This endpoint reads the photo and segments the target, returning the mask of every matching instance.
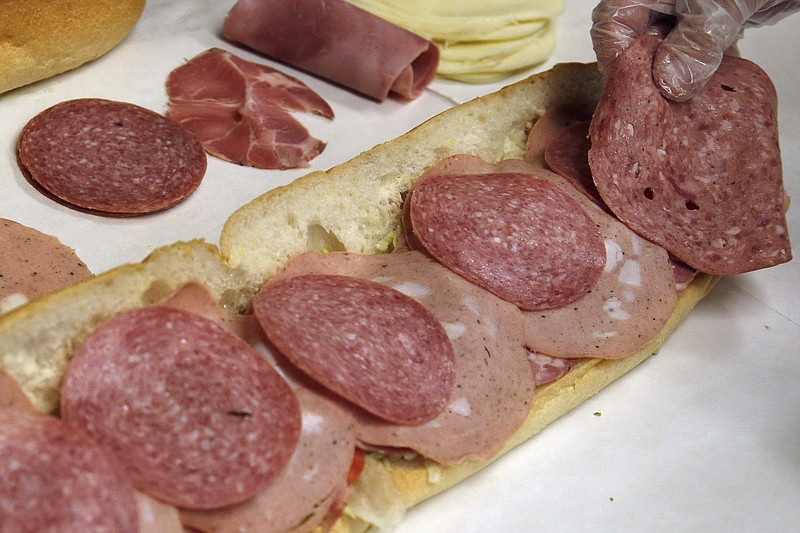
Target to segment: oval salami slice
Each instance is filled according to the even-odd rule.
[[[298,399],[277,372],[246,343],[213,321],[178,309],[156,306],[121,313],[96,330],[77,351],[69,366],[63,383],[61,410],[63,419],[87,432],[116,455],[124,465],[137,488],[164,501],[180,507],[206,509],[238,503],[250,497],[283,470],[294,450],[300,434],[301,421]]]
[[[588,291],[600,276],[605,262],[605,250],[602,237],[594,223],[581,205],[551,182],[526,173],[506,172],[446,175],[440,173],[422,178],[414,188],[410,200],[410,219],[415,237],[437,261],[505,300],[515,304],[525,311],[558,307],[576,299]]]
[[[33,531],[135,533],[139,532],[135,491],[120,467],[107,453],[84,434],[53,417],[10,407],[0,407],[0,527],[1,531]]]
[[[699,94],[686,102],[672,102],[661,96],[651,76],[654,54],[661,41],[658,35],[645,35],[636,40],[612,65],[607,84],[591,124],[590,166],[600,194],[610,209],[627,225],[648,239],[662,246],[674,256],[699,271],[717,275],[736,274],[782,263],[792,259],[784,211],[785,204],[777,124],[777,97],[770,79],[757,65],[740,58],[726,56],[714,75]]]
[[[268,339],[280,353],[315,380],[341,396],[381,418],[400,424],[420,424],[436,416],[446,405],[453,389],[455,378],[455,366],[453,350],[443,326],[426,308],[406,295],[377,283],[342,275],[305,275],[270,282],[253,299],[253,311]]]
[[[203,147],[191,134],[178,124],[154,112],[134,104],[93,98],[65,101],[41,112],[27,123],[18,141],[18,157],[22,168],[31,181],[45,192],[69,206],[99,214],[123,216],[141,215],[166,209],[183,200],[198,187],[205,173],[207,161]]]
[[[453,464],[472,459],[487,459],[498,453],[529,414],[534,391],[534,378],[523,341],[524,329],[522,312],[515,306],[478,287],[435,261],[422,251],[394,251],[388,254],[366,255],[345,252],[301,254],[286,264],[278,277],[314,274],[345,274],[377,282],[416,300],[437,317],[447,333],[456,356],[455,389],[447,405],[433,420],[416,426],[392,424],[359,409],[352,409],[357,421],[357,437],[363,448],[403,453],[410,449],[440,464]]]

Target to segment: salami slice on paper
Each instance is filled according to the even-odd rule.
[[[374,282],[341,275],[304,275],[274,281],[265,286],[253,300],[253,311],[270,343],[284,356],[311,377],[334,392],[377,416],[392,422],[411,425],[422,423],[436,416],[447,404],[454,387],[455,369],[453,349],[442,325],[424,306],[402,293]]]
[[[121,313],[99,328],[79,347],[69,366],[62,387],[61,413],[65,421],[83,429],[118,457],[139,490],[179,507],[205,509],[235,504],[250,497],[282,471],[294,452],[301,428],[299,401],[287,384],[269,364],[246,343],[213,321],[175,308],[156,306]]]
[[[82,432],[53,417],[11,407],[0,407],[0,531],[32,531],[135,533],[139,532],[135,491],[122,469],[110,455]]]
[[[440,172],[423,177],[414,188],[410,197],[409,215],[414,237],[437,261],[498,296],[526,311],[558,307],[578,298],[592,287],[602,272],[605,260],[605,250],[603,240],[596,226],[583,207],[552,182],[527,173],[510,172],[463,174],[446,174],[447,168],[441,167]]]
[[[36,297],[42,296],[90,278],[92,274],[87,267],[77,256],[74,250],[63,244],[55,237],[10,220],[0,218],[0,293],[0,315]]]
[[[776,113],[777,99],[774,87],[766,74],[755,64],[740,58],[726,56],[712,78],[698,95],[686,102],[674,103],[662,97],[651,77],[653,57],[661,39],[655,35],[646,35],[635,41],[612,65],[605,92],[598,105],[590,128],[591,142],[589,161],[598,190],[608,206],[627,225],[648,239],[661,245],[677,258],[699,271],[717,275],[737,274],[790,261],[791,253],[784,211],[785,196],[783,186]]]
[[[207,161],[203,147],[191,134],[178,124],[152,111],[130,103],[92,98],[65,101],[41,112],[26,124],[18,141],[19,162],[31,181],[45,192],[69,206],[100,214],[123,216],[141,215],[166,209],[182,201],[198,187],[205,173]]]

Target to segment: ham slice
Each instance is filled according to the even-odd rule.
[[[198,55],[170,73],[167,82],[169,98],[168,116],[189,130],[203,145],[210,154],[227,161],[263,169],[307,168],[310,161],[324,150],[325,143],[313,137],[308,131],[290,112],[306,112],[333,120],[334,112],[326,101],[302,82],[268,66],[247,61],[221,49],[212,49]]]
[[[522,344],[523,328],[521,313],[516,307],[475,286],[420,252],[412,251],[396,251],[389,254],[363,255],[342,252],[325,254],[306,253],[290,261],[278,277],[298,276],[314,273],[345,274],[375,281],[405,293],[423,304],[445,327],[456,355],[456,375],[454,392],[447,407],[435,419],[420,425],[402,425],[385,422],[359,409],[353,409],[357,422],[356,434],[360,443],[368,449],[397,451],[410,449],[443,464],[453,464],[466,459],[487,458],[496,453],[527,416],[534,390],[534,378],[527,352]]]
[[[435,75],[439,59],[439,50],[434,43],[342,0],[239,0],[229,13],[224,26],[224,37],[245,45],[272,58],[317,75],[380,101],[384,100],[391,93],[411,100],[421,94]]]

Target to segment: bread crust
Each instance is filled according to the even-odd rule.
[[[73,69],[106,53],[120,43],[128,34],[139,19],[145,4],[145,0],[88,0],[76,2],[69,0],[5,0],[0,11],[0,28],[4,29],[0,37],[0,94]]]
[[[169,295],[188,281],[204,283],[224,308],[233,314],[244,312],[254,294],[289,258],[306,251],[344,250],[362,253],[388,252],[401,229],[402,198],[425,169],[450,154],[469,153],[494,162],[524,154],[526,136],[534,122],[553,106],[573,101],[596,102],[603,86],[594,64],[565,64],[512,85],[500,91],[445,111],[399,138],[380,145],[328,171],[313,172],[287,186],[270,191],[236,211],[224,227],[219,248],[199,241],[178,243],[158,249],[140,264],[124,265],[88,281],[30,303],[0,318],[0,365],[17,380],[38,409],[49,413],[57,409],[61,377],[74,349],[94,328],[120,311],[151,304]],[[675,328],[716,283],[718,277],[699,275],[681,295],[672,317],[658,336],[631,356],[615,360],[588,359],[575,366],[565,377],[537,389],[528,419],[508,441],[501,452],[486,461],[467,461],[447,468],[420,457],[368,454],[364,471],[351,490],[349,507],[333,526],[336,532],[366,531],[373,524],[392,527],[409,508],[471,476],[535,434],[655,353]]]

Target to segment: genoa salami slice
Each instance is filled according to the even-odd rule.
[[[636,40],[612,65],[605,92],[598,105],[590,129],[592,145],[589,161],[598,190],[608,206],[627,225],[650,240],[661,245],[677,258],[699,271],[717,275],[736,274],[790,261],[791,253],[784,213],[784,194],[777,126],[775,89],[766,74],[754,64],[741,58],[725,57],[715,74],[699,94],[687,102],[674,103],[661,96],[651,76],[653,58],[660,41],[658,35],[645,35]]]
[[[205,173],[207,161],[203,147],[189,132],[175,122],[152,111],[130,103],[93,98],[65,101],[41,112],[26,124],[18,141],[18,156],[22,169],[33,183],[46,193],[69,206],[99,214],[122,216],[142,215],[166,209],[182,201],[198,187]]]
[[[173,307],[155,306],[121,313],[96,330],[78,349],[67,370],[62,388],[61,414],[65,421],[82,428],[119,458],[139,490],[179,507],[206,509],[238,503],[250,497],[283,470],[294,450],[300,434],[300,409],[297,397],[275,370],[246,343],[213,321]]]
[[[135,491],[121,468],[110,455],[82,432],[53,417],[11,407],[0,407],[0,527],[1,531],[33,531],[135,533],[139,532]]]
[[[509,172],[465,174],[445,174],[446,168],[442,167],[440,172],[423,177],[414,188],[410,197],[409,217],[415,238],[437,261],[491,292],[527,311],[558,307],[576,299],[592,287],[602,272],[605,260],[605,250],[602,237],[594,223],[581,205],[551,182],[528,173]]]
[[[447,404],[454,387],[455,369],[453,349],[442,325],[425,307],[402,293],[374,282],[341,275],[304,275],[274,281],[265,286],[253,300],[253,311],[267,338],[276,350],[311,377],[334,392],[379,417],[400,424],[420,424],[436,416]]]
[[[366,449],[412,450],[431,460],[444,464],[454,464],[471,459],[486,459],[497,453],[527,417],[534,392],[534,378],[523,342],[524,330],[522,313],[517,307],[476,286],[433,260],[424,252],[396,250],[388,254],[366,255],[344,252],[320,254],[309,252],[292,259],[278,276],[295,276],[315,273],[346,274],[380,283],[407,295],[426,307],[443,325],[452,344],[456,359],[456,374],[454,391],[446,407],[433,419],[426,423],[412,426],[386,422],[362,410],[353,410],[357,421],[357,438]]]

